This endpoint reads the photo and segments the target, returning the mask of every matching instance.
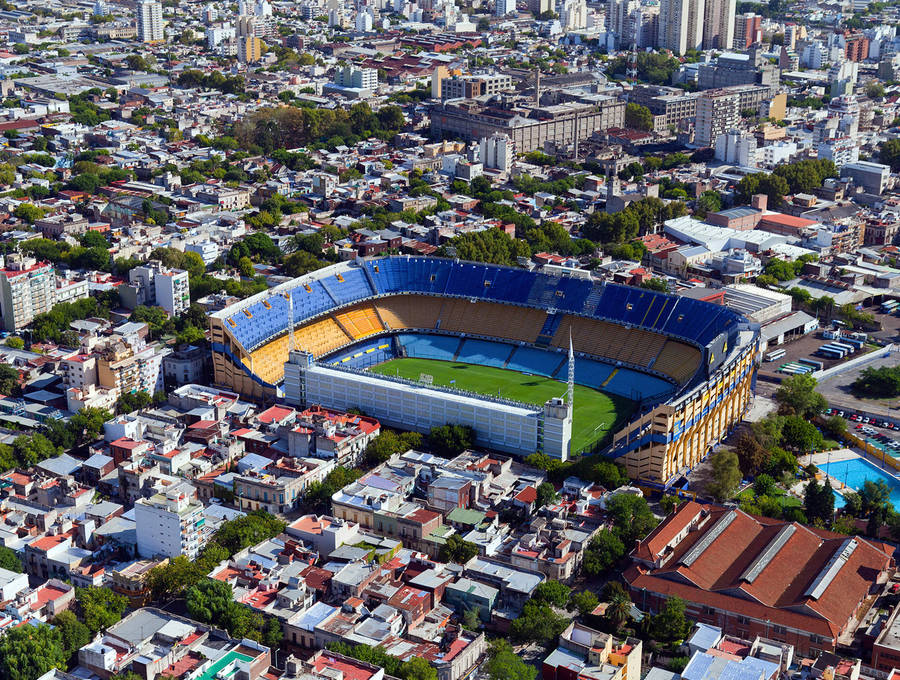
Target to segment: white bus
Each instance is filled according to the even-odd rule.
[[[770,352],[765,355],[765,361],[775,361],[782,358],[786,355],[786,350],[782,349],[777,349]]]

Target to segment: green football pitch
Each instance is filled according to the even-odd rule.
[[[418,381],[423,374],[432,376],[433,384],[540,405],[553,397],[564,397],[567,388],[564,382],[540,376],[526,374],[499,368],[455,362],[416,358],[398,358],[370,368],[372,372]],[[572,443],[572,451],[577,452],[606,437],[620,426],[634,410],[635,402],[613,395],[609,395],[588,387],[575,385]]]

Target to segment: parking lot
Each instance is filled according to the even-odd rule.
[[[846,419],[848,423],[848,430],[860,438],[865,440],[877,448],[895,456],[900,454],[900,425],[887,420],[882,420],[865,414],[829,408],[823,413],[827,417],[837,415]]]

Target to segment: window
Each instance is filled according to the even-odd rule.
[[[784,635],[786,632],[786,628],[782,626],[778,625],[774,625],[773,627],[773,631],[774,633]]]
[[[737,623],[744,625],[749,625],[750,621],[749,618],[744,616],[739,615],[736,617]]]

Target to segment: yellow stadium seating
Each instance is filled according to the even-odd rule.
[[[546,318],[546,311],[488,302],[472,302],[460,299],[446,299],[440,317],[440,328],[443,330],[495,337],[532,343],[536,340]]]
[[[570,329],[574,350],[614,361],[621,361],[645,367],[659,354],[666,340],[665,336],[640,329],[629,329],[622,326],[599,320],[566,315],[560,324],[550,344],[564,348],[568,346]]]
[[[355,339],[359,339],[378,332],[385,330],[374,307],[368,303],[341,312],[335,315],[336,321]]]
[[[668,339],[652,366],[656,370],[671,376],[680,384],[685,384],[695,374],[699,367],[701,359],[701,352],[696,348],[681,342]]]
[[[443,300],[436,297],[401,295],[382,299],[376,301],[377,311],[387,327],[394,330],[405,329],[431,329],[435,327]]]
[[[317,358],[353,340],[332,317],[326,317],[294,331],[295,348],[309,351]],[[249,365],[254,373],[267,382],[276,383],[283,378],[283,364],[287,360],[289,351],[289,340],[286,334],[252,351]]]

